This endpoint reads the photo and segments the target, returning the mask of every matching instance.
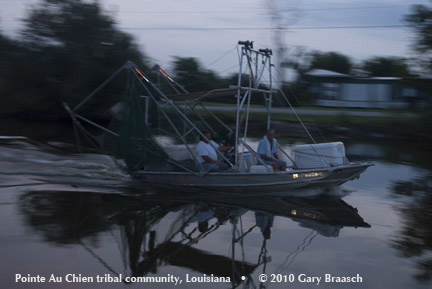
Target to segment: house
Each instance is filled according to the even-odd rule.
[[[364,108],[378,108],[382,109],[401,108],[408,108],[415,104],[418,97],[418,91],[409,85],[404,79],[396,77],[356,77],[331,71],[319,69],[314,69],[305,74],[305,79],[311,83],[310,91],[315,97],[316,106],[335,107]]]

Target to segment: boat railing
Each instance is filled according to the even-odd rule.
[[[277,145],[277,146],[280,151],[291,161],[293,165],[290,167],[296,168],[296,166],[297,168],[296,163],[292,157],[290,156],[289,155],[278,142]]]
[[[246,149],[247,148],[250,153],[256,158],[257,162],[266,167],[267,167],[267,165],[257,154],[243,139],[239,139],[239,143],[243,145]]]

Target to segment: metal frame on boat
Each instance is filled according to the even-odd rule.
[[[291,164],[286,171],[273,171],[271,167],[266,165],[249,143],[248,134],[252,98],[263,97],[267,114],[266,121],[267,129],[271,127],[272,104],[275,91],[273,87],[272,74],[273,65],[271,61],[272,53],[270,49],[253,50],[253,41],[239,41],[239,70],[237,84],[226,89],[217,89],[207,92],[196,92],[190,93],[158,66],[158,71],[176,94],[166,94],[144,74],[135,64],[128,62],[92,93],[72,109],[64,103],[66,109],[72,117],[75,127],[86,135],[91,135],[82,123],[92,126],[113,137],[125,139],[118,146],[125,150],[134,150],[132,154],[116,154],[116,158],[124,158],[127,167],[133,177],[141,182],[186,188],[190,187],[228,191],[244,190],[249,191],[282,191],[311,186],[332,184],[339,185],[357,177],[374,163],[368,162],[349,162],[345,156],[345,151],[342,143],[331,143],[327,145],[317,144],[297,115],[295,114],[314,144],[309,145],[303,153],[314,160],[304,165],[298,165],[297,156],[292,157],[283,147],[278,146],[281,155]],[[135,101],[127,107],[121,105],[121,119],[135,116],[131,111],[141,107],[137,114],[140,118],[128,123],[140,127],[125,137],[121,131],[115,131],[108,126],[100,124],[81,115],[77,111],[102,88],[122,71],[127,71],[131,77],[131,81],[139,88],[130,96]],[[218,156],[218,162],[208,169],[199,164],[195,151],[195,145],[199,137],[206,139],[203,129],[216,134],[216,127],[223,128],[227,136],[232,138],[233,152],[230,157],[215,149]],[[235,104],[235,127],[231,127],[218,117],[203,101],[216,96],[230,98]],[[168,136],[175,140],[173,144],[162,146],[152,130],[156,125],[150,121],[154,112],[158,112],[158,125],[162,118],[167,128],[158,127],[159,136]],[[214,171],[215,167],[222,162],[229,164],[229,169],[224,171]],[[336,153],[329,155],[323,150],[336,148]],[[157,159],[157,165],[149,164],[148,159]],[[292,110],[293,109],[285,95],[280,91]],[[104,153],[110,153],[101,146]]]

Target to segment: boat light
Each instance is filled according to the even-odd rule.
[[[174,83],[174,80],[166,73],[160,68],[159,71],[167,78],[169,78],[167,79],[173,83]]]
[[[293,179],[301,178],[305,178],[316,177],[324,176],[325,174],[325,173],[321,171],[319,172],[309,172],[301,173],[300,175],[297,173],[295,173],[292,175]]]
[[[135,68],[135,70],[146,82],[150,83],[150,82],[141,72],[138,68]]]
[[[305,173],[301,173],[301,177],[307,177],[305,178],[312,177],[317,177],[324,176],[324,172],[307,172]]]

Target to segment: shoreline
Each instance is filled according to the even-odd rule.
[[[364,122],[349,117],[345,119],[341,118],[340,121],[330,120],[326,117],[314,116],[314,120],[303,123],[313,137],[318,139],[322,137],[333,139],[340,139],[378,141],[397,141],[403,143],[415,142],[417,144],[428,146],[432,143],[432,133],[429,132],[431,124],[421,119],[419,114],[418,121],[408,121],[402,118],[389,118],[385,119],[381,118],[376,122],[372,119],[368,119]],[[71,140],[70,135],[73,135],[73,127],[71,123],[71,119],[66,115],[45,115],[44,117],[18,116],[9,116],[0,116],[0,130],[3,135],[20,135],[37,139],[47,139],[51,141],[55,140],[57,141],[66,139]],[[304,130],[299,123],[291,120],[287,120],[279,114],[273,117],[272,125],[277,131],[278,137],[288,138],[309,139]],[[250,120],[249,127],[250,135],[260,137],[265,130],[266,126],[265,122],[261,121],[258,115],[253,115]],[[225,114],[220,119],[231,126],[234,126],[232,117]],[[107,121],[101,118],[100,121]],[[423,122],[424,127],[420,127]]]

